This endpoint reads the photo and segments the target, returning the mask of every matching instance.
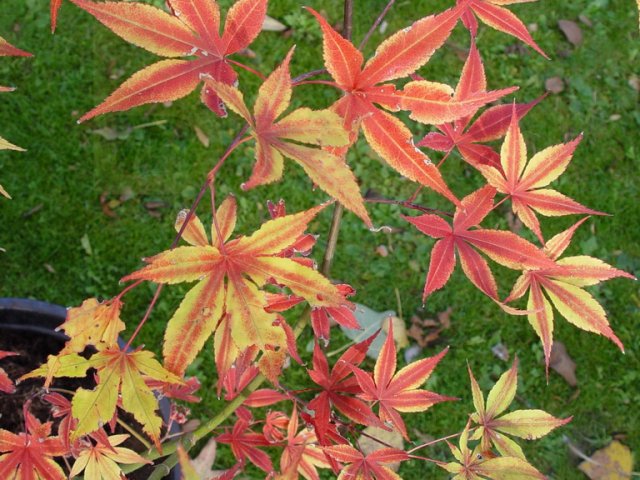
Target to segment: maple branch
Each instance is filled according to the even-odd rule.
[[[453,217],[453,213],[432,208],[421,206],[423,205],[416,204],[410,201],[402,200],[398,200],[382,198],[366,198],[365,196],[364,201],[370,203],[375,203],[397,205],[426,213],[433,213],[449,217]]]
[[[342,36],[350,41],[352,37],[353,21],[353,0],[345,0],[344,3],[343,26]]]
[[[414,452],[418,450],[453,438],[459,437],[463,432],[459,432],[454,434],[453,434],[430,441],[419,445],[405,452],[410,455]],[[477,427],[469,428],[469,433],[473,432]]]
[[[362,51],[364,47],[365,47],[376,28],[378,27],[384,18],[395,2],[395,0],[389,0],[387,4],[382,11],[370,28],[358,47],[358,50]]]
[[[319,69],[308,72],[306,72],[297,76],[292,79],[292,85],[295,86],[297,85],[301,82],[309,78],[320,75],[328,73],[326,69],[324,67],[323,69]]]

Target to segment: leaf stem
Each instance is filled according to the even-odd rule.
[[[239,67],[255,75],[264,81],[266,78],[263,74],[252,68],[242,63],[229,58],[225,59],[230,63]]]

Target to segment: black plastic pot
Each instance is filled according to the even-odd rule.
[[[64,333],[55,331],[65,320],[67,311],[64,307],[36,300],[15,298],[0,298],[0,336],[3,331],[23,332],[27,335],[41,335],[58,341],[61,349],[68,338]],[[160,400],[159,404],[162,417],[166,422],[169,416],[170,402],[165,398]],[[164,477],[168,480],[180,480],[181,476],[178,466],[171,471],[169,476]],[[177,433],[178,427],[174,423],[170,433]]]

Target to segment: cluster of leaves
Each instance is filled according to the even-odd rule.
[[[257,38],[267,10],[267,0],[238,0],[229,11],[221,34],[219,8],[215,0],[167,0],[168,11],[137,2],[70,0],[122,38],[165,58],[133,75],[80,121],[150,103],[181,99],[202,83],[201,102],[222,118],[230,109],[245,122],[238,136],[211,171],[195,205],[176,217],[177,239],[169,249],[144,260],[146,265],[122,279],[133,282],[114,298],[102,303],[93,298],[70,310],[62,328],[69,338],[63,350],[23,378],[45,377],[45,389],[58,377],[94,378],[94,388],[80,388],[69,398],[56,392],[46,396],[60,422],[56,436],[51,435],[51,424],[36,421],[25,406],[26,431],[21,434],[0,431],[0,471],[10,478],[65,478],[54,457],[75,457],[71,476],[85,471],[86,478],[117,478],[126,463],[135,468],[161,455],[166,443],[190,470],[185,452],[163,434],[157,396],[194,402],[198,383],[184,375],[211,337],[214,349],[218,391],[232,407],[195,432],[196,440],[215,430],[217,442],[229,445],[238,463],[224,475],[229,479],[250,464],[281,478],[319,479],[317,468],[331,468],[340,478],[399,479],[389,465],[415,458],[412,452],[389,447],[365,454],[356,442],[363,426],[394,430],[409,438],[401,413],[423,412],[438,402],[454,399],[421,388],[447,351],[397,369],[392,325],[371,373],[363,368],[365,356],[373,337],[348,348],[331,368],[325,350],[330,338],[330,320],[350,328],[358,327],[349,297],[356,292],[351,286],[332,284],[308,256],[316,241],[308,225],[329,203],[288,215],[282,202],[269,208],[272,218],[250,235],[233,236],[238,216],[233,195],[216,205],[216,173],[241,143],[255,142],[255,165],[242,190],[281,180],[285,156],[299,164],[316,186],[373,227],[356,178],[345,159],[362,132],[367,143],[393,170],[450,201],[452,211],[402,217],[426,235],[437,239],[430,256],[424,298],[446,285],[458,258],[469,281],[510,315],[526,315],[543,344],[547,368],[553,341],[553,305],[564,318],[580,328],[606,336],[622,348],[601,307],[583,287],[627,274],[589,256],[560,258],[581,222],[547,240],[536,216],[600,215],[547,186],[565,171],[581,138],[544,149],[527,161],[526,145],[518,123],[539,100],[481,108],[515,91],[516,87],[489,90],[476,39],[479,21],[519,39],[544,56],[520,20],[505,6],[522,0],[459,0],[449,10],[422,18],[383,41],[369,60],[315,10],[307,9],[322,29],[324,66],[331,80],[292,79],[289,70],[294,50],[267,76],[231,58]],[[486,404],[475,378],[470,374],[475,409],[457,447],[450,445],[455,462],[436,464],[460,478],[543,478],[509,436],[536,439],[567,422],[535,409],[504,413],[516,394],[517,366],[516,362],[489,393]],[[163,285],[194,283],[166,325],[161,364],[149,350],[129,348],[150,314]],[[445,42],[459,22],[470,31],[470,51],[456,88],[419,77],[417,72]],[[419,146],[449,154],[455,149],[487,184],[460,199],[449,187],[437,166]],[[290,392],[282,382],[282,373],[288,357],[302,365],[295,339],[309,317],[316,337],[309,377],[316,386],[304,392]],[[161,285],[127,345],[117,343],[125,326],[121,318],[124,295],[145,281]],[[340,99],[324,110],[298,109],[286,114],[296,85],[319,82],[341,91]],[[514,212],[533,233],[539,246],[516,234],[480,226],[501,202],[510,202]],[[143,457],[121,446],[126,436],[115,433],[115,426],[124,424],[122,412],[129,413],[154,445]],[[232,65],[249,70],[263,79],[252,109],[248,108]],[[503,300],[487,257],[498,265],[521,272],[510,294]],[[417,144],[408,125],[394,114],[404,110],[411,120],[437,127]],[[212,221],[209,233],[194,211],[207,188],[211,191]],[[291,406],[259,418],[250,410],[281,402]],[[302,302],[308,307],[295,327],[286,313]],[[526,311],[508,305],[530,291]],[[275,467],[266,449],[280,449],[280,467]],[[51,0],[53,29],[61,1]],[[485,143],[505,138],[499,153]],[[256,390],[263,376],[274,388]],[[11,390],[12,383],[0,375],[0,388]],[[218,427],[235,409],[235,422]]]

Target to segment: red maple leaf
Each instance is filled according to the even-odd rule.
[[[504,136],[508,128],[512,112],[512,106],[508,104],[490,107],[485,111],[469,126],[473,113],[452,122],[435,126],[442,133],[432,132],[426,135],[417,145],[426,147],[449,154],[456,147],[463,159],[473,166],[480,164],[492,165],[500,169],[500,158],[493,148],[480,144],[496,140]],[[456,100],[465,100],[480,92],[485,92],[487,87],[484,66],[474,41],[472,41],[468,57],[463,67],[461,76],[453,97]],[[544,97],[540,97],[532,102],[524,104],[516,104],[516,111],[519,119],[523,117]]]
[[[456,211],[451,225],[437,215],[427,214],[415,217],[403,217],[428,236],[439,239],[432,249],[428,273],[423,294],[423,300],[433,292],[441,288],[448,282],[456,262],[456,251],[459,256],[465,274],[473,284],[489,297],[499,303],[496,281],[486,261],[472,246],[477,248],[498,263],[508,268],[520,270],[528,268],[533,269],[552,266],[553,264],[541,250],[531,243],[511,232],[478,228],[470,230],[481,222],[493,208],[493,201],[496,191],[492,186],[485,186],[464,198]]]
[[[371,148],[393,168],[406,177],[431,188],[455,203],[458,202],[429,158],[414,145],[411,132],[400,120],[378,106],[390,111],[409,110],[412,118],[421,122],[440,124],[451,121],[468,114],[487,102],[492,101],[507,93],[507,91],[488,92],[460,102],[452,98],[453,90],[446,85],[423,81],[409,82],[401,92],[389,81],[409,76],[427,62],[433,54],[445,41],[456,24],[460,13],[457,9],[450,9],[438,15],[425,17],[407,28],[396,33],[381,44],[372,58],[362,67],[364,61],[362,53],[350,42],[344,38],[329,25],[323,17],[312,9],[308,9],[316,18],[322,27],[325,66],[335,81],[335,86],[343,91],[345,95],[330,108],[343,118],[345,127],[350,133],[351,142],[355,142],[361,125],[365,137]]]
[[[299,431],[299,421],[297,409],[297,405],[295,404],[287,426],[286,441],[280,460],[281,479],[298,479],[301,474],[306,480],[319,480],[319,476],[317,472],[317,468],[329,468],[330,465],[326,456],[322,449],[318,445],[318,440],[315,433],[305,427]]]
[[[3,393],[11,394],[15,392],[15,386],[13,382],[2,368],[0,368],[0,392],[5,392]],[[0,351],[0,360],[7,357],[12,356],[16,356],[19,354],[12,352],[4,351]]]
[[[438,363],[447,352],[448,348],[434,356],[419,360],[408,365],[396,372],[396,348],[393,336],[393,325],[390,320],[388,333],[374,368],[373,376],[357,367],[350,367],[354,372],[362,393],[358,397],[369,402],[377,402],[379,406],[379,417],[384,422],[389,422],[408,440],[406,428],[399,412],[422,412],[439,402],[455,399],[418,388],[427,380]]]
[[[550,58],[544,52],[536,43],[528,32],[527,28],[517,16],[507,9],[501,6],[504,5],[534,1],[536,0],[457,0],[457,4],[464,8],[461,18],[463,23],[475,39],[477,35],[478,23],[476,17],[489,26],[504,33],[514,36],[528,45],[546,58]]]
[[[576,148],[582,139],[582,134],[570,142],[549,147],[537,153],[527,162],[527,154],[526,145],[518,124],[518,114],[514,104],[512,111],[510,124],[500,153],[501,168],[497,169],[491,166],[479,166],[478,168],[490,184],[494,186],[498,192],[508,195],[511,200],[513,212],[519,217],[526,226],[534,232],[543,245],[544,240],[536,212],[546,216],[559,216],[571,214],[604,214],[585,207],[572,199],[552,189],[543,188],[560,176],[566,169]]]
[[[349,465],[341,471],[338,480],[356,479],[361,480],[399,480],[400,478],[387,464],[398,463],[409,459],[409,455],[404,451],[392,448],[385,448],[379,449],[367,455],[348,445],[337,445],[324,448],[325,453],[342,463],[348,463]]]
[[[58,463],[53,460],[54,457],[65,455],[67,452],[59,436],[51,437],[51,422],[41,423],[29,412],[30,401],[22,407],[26,426],[26,432],[16,434],[0,428],[0,470],[0,479],[31,479],[40,478],[50,480],[65,480],[67,476]]]
[[[268,473],[273,472],[273,466],[268,454],[258,448],[262,446],[269,446],[269,442],[262,433],[253,432],[250,428],[253,422],[253,416],[245,409],[241,408],[236,411],[238,418],[232,429],[216,437],[216,442],[229,444],[235,458],[240,462],[244,464],[247,459],[254,465]]]
[[[341,413],[354,422],[365,425],[380,425],[379,421],[368,405],[354,396],[361,394],[362,390],[356,378],[352,375],[351,367],[360,365],[363,360],[370,345],[377,335],[376,333],[364,341],[350,347],[337,361],[330,372],[327,359],[317,343],[316,343],[313,354],[313,368],[308,371],[311,380],[322,388],[322,392],[308,403],[308,410],[315,412],[312,421],[319,440],[323,443],[331,421],[331,406],[335,407]]]
[[[228,10],[224,30],[220,36],[220,14],[219,7],[215,0],[167,0],[173,14],[150,5],[133,2],[104,2],[98,3],[87,0],[70,0],[76,5],[89,13],[123,39],[158,55],[169,58],[153,64],[134,74],[109,96],[104,102],[80,118],[81,122],[108,112],[127,110],[143,104],[176,100],[190,94],[200,82],[202,75],[207,75],[227,84],[233,84],[238,78],[229,64],[227,57],[247,47],[259,35],[266,12],[267,0],[239,0]],[[201,101],[220,116],[226,115],[224,108],[216,94],[210,87],[204,86],[201,92]],[[52,0],[52,20],[59,7],[59,0]],[[175,57],[191,57],[188,59],[179,59]]]

